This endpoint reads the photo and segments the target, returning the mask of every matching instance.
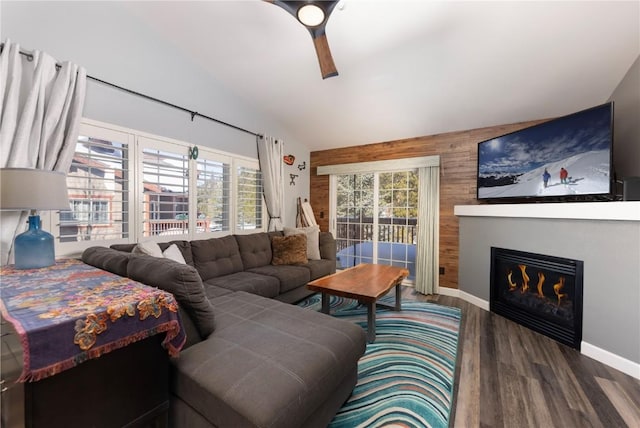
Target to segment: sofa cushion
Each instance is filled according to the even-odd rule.
[[[204,240],[197,240],[191,241],[191,248],[195,267],[199,273],[204,282],[212,278],[243,271],[243,265],[236,239],[233,235],[229,235],[219,238],[215,238]]]
[[[205,294],[210,301],[216,298],[232,293],[233,291],[231,290],[203,282],[204,290],[205,290]]]
[[[202,337],[191,316],[183,307],[179,305],[179,311],[182,327],[183,330],[186,336],[186,340],[182,350],[202,341]]]
[[[302,234],[301,235],[279,236],[275,236],[271,237],[272,254],[273,253],[271,264],[275,265],[301,265],[307,263],[307,254],[306,235]]]
[[[321,258],[320,254],[319,239],[319,235],[320,231],[319,226],[308,226],[310,227],[292,228],[288,227],[284,227],[284,235],[287,236],[298,234],[305,234],[307,238],[307,259],[312,260],[320,260]]]
[[[270,298],[276,297],[280,291],[280,283],[278,279],[272,276],[259,274],[245,271],[219,277],[211,278],[205,282],[205,288],[212,286],[233,291],[245,291],[254,294]],[[215,297],[208,295],[210,299]]]
[[[160,258],[167,258],[183,264],[187,264],[181,251],[176,244],[170,244],[167,248],[163,250],[158,243],[150,241],[149,242],[139,243],[132,249],[131,253],[138,255],[147,255]]]
[[[132,254],[145,255],[150,255],[148,256],[163,258],[163,253],[158,243],[151,241],[148,242],[141,242],[136,245],[132,250]]]
[[[330,232],[322,232],[322,230],[319,234],[319,243],[321,258],[324,259],[336,261],[336,252],[337,254],[336,242],[333,236]]]
[[[127,277],[127,267],[131,254],[104,247],[95,246],[86,249],[82,254],[81,259],[85,263],[104,270],[111,272],[120,276]]]
[[[109,247],[110,248],[119,251],[131,253],[136,246],[138,244],[114,244]]]
[[[213,308],[208,298],[206,297],[201,279],[196,270],[191,266],[179,263],[169,259],[159,258],[143,255],[132,255],[127,268],[127,276],[139,282],[162,289],[173,294],[181,307],[190,315],[202,338],[206,338],[215,330],[215,320]]]
[[[306,285],[310,280],[311,276],[308,268],[304,266],[284,265],[273,266],[271,265],[249,269],[248,272],[276,278],[279,283],[279,293],[283,293],[295,288]]]
[[[268,265],[271,264],[272,256],[271,242],[268,233],[255,233],[248,235],[235,235],[238,245],[243,264],[245,270],[256,267]]]
[[[174,244],[178,247],[186,263],[192,266],[194,265],[190,243],[189,241],[183,240],[176,240],[168,242],[158,244],[160,248],[164,252],[170,246]],[[109,247],[119,251],[127,252],[131,253],[138,244],[114,244]]]
[[[365,336],[363,328],[350,322],[331,317],[310,310],[241,292],[217,298],[214,302],[218,323],[215,333],[206,340],[181,352],[180,358],[172,362],[171,392],[191,406],[214,426],[271,427],[302,427],[312,413],[318,409],[354,369],[365,348]]]
[[[332,260],[309,260],[308,264],[304,266],[310,270],[311,277],[310,279],[311,281],[336,272],[336,262]]]
[[[167,249],[162,252],[163,257],[177,262],[182,264],[186,264],[184,257],[181,252],[175,244],[171,244]]]
[[[176,246],[180,251],[186,263],[191,266],[195,266],[194,265],[190,241],[184,240],[173,240],[175,241],[170,241],[166,243],[158,243],[163,253],[172,245],[176,245]]]

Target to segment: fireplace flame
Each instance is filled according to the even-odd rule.
[[[559,277],[559,282],[553,285],[553,287],[554,291],[557,296],[558,300],[558,306],[560,306],[562,298],[568,297],[568,293],[563,293],[561,292],[564,286],[565,282],[565,278],[562,276]]]
[[[518,265],[521,271],[523,280],[523,284],[522,287],[521,292],[524,293],[529,289],[529,279],[530,279],[526,272],[527,265]]]
[[[538,282],[537,286],[538,296],[542,298],[543,296],[544,298],[543,289],[543,284],[545,280],[545,276],[543,272],[539,271],[538,274]]]
[[[511,270],[509,270],[509,272],[507,276],[509,285],[510,291],[514,291],[517,287],[517,284],[513,282],[512,277],[513,271]]]

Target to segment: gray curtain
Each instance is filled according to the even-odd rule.
[[[19,167],[68,172],[75,150],[85,97],[86,83],[86,69],[69,62],[61,63],[58,70],[55,59],[43,52],[33,51],[30,58],[20,55],[20,46],[7,39],[0,55],[0,98],[2,102],[0,106],[0,167]],[[14,237],[26,229],[27,212],[2,212],[0,219],[2,224],[0,242],[0,263],[5,264],[9,261]]]
[[[439,171],[439,166],[418,168],[419,181],[418,222],[416,257],[416,278],[415,287],[417,291],[423,294],[437,294],[439,289]]]
[[[283,141],[267,136],[258,136],[257,141],[259,162],[263,180],[263,193],[269,217],[268,227],[268,231],[279,231],[283,230],[283,224],[282,215],[284,211],[283,152],[284,154]]]

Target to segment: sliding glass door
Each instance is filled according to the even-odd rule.
[[[342,269],[362,263],[375,263],[406,267],[410,272],[409,281],[415,280],[416,231],[418,212],[418,178],[416,170],[372,173],[339,174],[331,176],[332,194],[332,230],[337,242],[338,269]]]
[[[415,280],[416,244],[416,233],[418,214],[418,175],[416,171],[400,171],[379,173],[378,209],[377,263],[406,267],[410,270],[409,280]]]
[[[359,263],[373,263],[374,222],[374,174],[350,174],[335,176],[336,190],[336,206],[335,219],[335,229],[332,233],[336,239],[338,255],[338,268],[345,268],[357,265]]]

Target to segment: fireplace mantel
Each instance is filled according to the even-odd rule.
[[[458,296],[478,306],[489,309],[490,291],[490,262],[491,246],[584,261],[583,330],[581,352],[586,355],[640,379],[640,313],[637,308],[640,297],[640,279],[638,261],[640,257],[640,201],[620,202],[602,202],[474,205],[456,206],[454,211],[459,220],[459,273]]]
[[[473,205],[455,205],[454,214],[460,217],[498,217],[521,218],[558,219],[621,221],[633,221],[640,222],[640,201],[622,201],[618,202],[591,202],[557,203],[509,204]]]

